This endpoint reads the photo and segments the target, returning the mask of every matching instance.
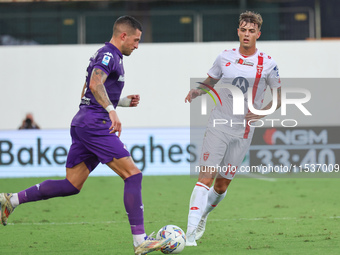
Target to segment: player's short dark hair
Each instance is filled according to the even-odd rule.
[[[248,23],[250,23],[257,24],[260,31],[263,21],[262,16],[258,13],[257,13],[250,11],[246,11],[242,13],[241,12],[239,19],[239,25],[240,25],[245,22]]]
[[[113,32],[117,31],[117,27],[121,25],[127,25],[127,26],[135,31],[137,29],[141,31],[142,33],[142,27],[139,21],[134,18],[134,17],[126,15],[127,16],[122,16],[117,19],[114,24],[113,28]]]

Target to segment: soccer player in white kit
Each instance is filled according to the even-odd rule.
[[[189,210],[187,230],[187,246],[197,246],[196,240],[200,239],[204,232],[208,215],[226,195],[228,187],[244,158],[250,146],[255,127],[254,122],[266,116],[252,113],[248,108],[248,100],[258,110],[267,110],[273,107],[279,108],[281,104],[281,83],[276,62],[270,57],[256,48],[256,42],[261,34],[262,16],[256,13],[248,11],[240,14],[238,32],[240,44],[238,49],[225,50],[218,55],[204,82],[196,89],[190,90],[184,102],[190,102],[205,92],[201,89],[208,90],[221,80],[222,87],[219,92],[222,104],[217,104],[211,113],[203,142],[200,163],[200,171],[198,179],[191,196]],[[223,87],[223,84],[227,85],[243,92],[242,103],[244,107],[244,114],[233,114],[233,101],[236,101],[236,97],[230,89]],[[271,88],[273,94],[276,89],[277,97],[276,102],[272,101],[262,108],[262,104],[267,86]],[[251,98],[247,98],[249,89],[252,93]]]

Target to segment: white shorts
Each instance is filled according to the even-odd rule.
[[[207,128],[203,142],[201,155],[200,160],[200,165],[202,166],[213,167],[217,168],[218,173],[223,177],[227,179],[233,179],[247,152],[248,152],[251,142],[252,138],[245,139],[233,136],[218,130],[211,128]]]

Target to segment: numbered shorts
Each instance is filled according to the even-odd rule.
[[[251,138],[245,139],[233,136],[213,128],[207,128],[203,142],[201,155],[200,160],[200,166],[215,167],[221,176],[227,179],[233,179],[245,156],[249,149],[251,142]]]
[[[76,127],[72,126],[71,129],[72,144],[69,151],[67,158],[66,167],[71,168],[80,163],[84,162],[90,171],[93,171],[100,162],[105,164],[111,161],[115,158],[119,159],[130,155],[125,146],[116,134],[110,134],[108,129],[91,129],[84,127]]]

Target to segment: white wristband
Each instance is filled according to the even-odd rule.
[[[125,107],[129,107],[131,103],[131,99],[130,99],[126,97],[122,98],[121,98],[118,103],[118,106]]]
[[[112,106],[114,105],[109,105],[105,108],[108,113],[111,111],[115,111],[114,107]]]

